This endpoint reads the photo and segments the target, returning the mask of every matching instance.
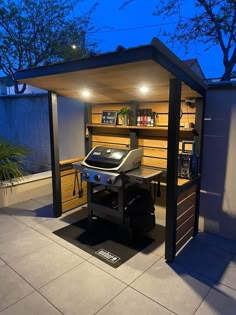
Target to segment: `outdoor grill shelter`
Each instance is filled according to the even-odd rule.
[[[202,80],[183,62],[179,59],[165,46],[158,39],[154,38],[151,44],[128,49],[119,46],[115,52],[102,54],[71,61],[19,71],[15,75],[16,80],[48,91],[48,97],[53,187],[53,199],[54,215],[58,217],[62,214],[61,169],[59,155],[57,105],[57,95],[73,98],[85,103],[85,152],[88,153],[92,147],[104,141],[108,144],[113,137],[119,147],[123,145],[132,149],[142,146],[146,155],[143,160],[143,165],[160,168],[163,172],[163,181],[166,186],[166,226],[165,257],[167,261],[172,261],[176,254],[189,239],[197,234],[198,230],[200,184],[201,176],[201,155],[204,108],[204,101],[206,86]],[[155,127],[129,126],[104,126],[101,122],[101,111],[105,108],[118,110],[125,105],[129,106],[134,114],[138,108],[146,107],[153,107],[159,114],[162,123]],[[194,140],[199,158],[198,176],[189,180],[178,178],[178,156],[182,140]],[[149,88],[149,92],[145,94],[138,93],[139,86],[146,84]],[[187,121],[194,121],[194,129],[185,124],[180,122],[185,119]],[[90,97],[82,95],[85,89],[91,92]],[[180,112],[184,113],[180,120]]]

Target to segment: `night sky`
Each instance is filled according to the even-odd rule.
[[[219,48],[213,48],[207,51],[204,50],[204,46],[196,42],[189,47],[189,52],[186,54],[184,49],[181,44],[177,43],[173,46],[167,43],[167,39],[163,37],[158,36],[158,29],[163,22],[160,18],[152,15],[152,13],[158,0],[136,0],[132,3],[122,10],[119,9],[124,0],[100,0],[99,4],[93,16],[98,30],[97,32],[89,35],[98,41],[98,48],[100,52],[114,51],[119,44],[126,48],[149,44],[153,37],[157,37],[181,59],[197,58],[201,66],[206,78],[217,78],[221,76],[223,72],[222,58],[221,52]],[[95,2],[91,0],[85,0],[79,3],[84,11]],[[164,23],[173,23],[176,19],[172,17],[167,19]],[[186,13],[194,9],[189,6],[189,0],[188,5],[185,9]],[[173,28],[173,24],[169,24],[168,25],[164,25],[161,27]]]

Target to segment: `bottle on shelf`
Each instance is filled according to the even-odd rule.
[[[136,112],[136,125],[139,126],[140,126],[141,114],[140,109],[137,109]]]
[[[152,110],[153,109],[147,109],[147,126],[153,126],[151,124]]]
[[[143,112],[143,126],[147,126],[148,118],[147,113],[147,109],[144,109]]]

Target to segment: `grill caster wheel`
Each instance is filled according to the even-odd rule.
[[[88,216],[88,229],[91,230],[95,228],[96,226],[97,221],[97,217],[93,216]]]

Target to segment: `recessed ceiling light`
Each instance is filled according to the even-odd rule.
[[[149,92],[149,88],[146,86],[141,86],[139,89],[140,92],[144,94],[148,92]]]
[[[91,96],[91,92],[88,90],[83,90],[82,92],[82,96],[87,98]]]

